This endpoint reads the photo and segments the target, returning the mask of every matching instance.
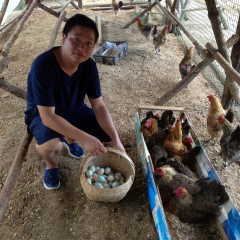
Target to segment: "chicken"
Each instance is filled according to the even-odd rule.
[[[227,119],[222,116],[219,116],[218,119],[220,126],[223,130],[223,134],[220,140],[220,144],[225,167],[230,165],[234,162],[238,160],[240,160],[240,129],[239,124],[236,129],[235,129]],[[229,164],[228,162],[227,164],[227,160],[230,160]]]
[[[162,118],[158,120],[158,128],[161,129],[166,129],[173,125],[175,121],[175,117],[173,115],[173,111],[171,110],[166,110],[162,113],[161,117]]]
[[[149,38],[152,33],[154,29],[154,26],[148,25],[143,23],[143,20],[142,22],[141,18],[136,17],[136,19],[139,31],[143,34],[146,38],[145,42],[149,40]]]
[[[220,205],[224,203],[229,199],[228,195],[225,190],[224,186],[220,183],[217,182],[217,179],[207,183],[207,189],[191,194],[185,187],[181,187],[175,190],[174,194],[169,203],[169,210],[178,217],[182,222],[187,223],[198,223],[210,220],[220,214]]]
[[[165,148],[161,145],[156,145],[152,147],[149,151],[152,161],[153,164],[153,168],[156,169],[159,164],[160,160],[160,159],[164,158],[167,158],[168,154],[168,153]]]
[[[146,116],[140,123],[141,126],[146,123],[146,121],[150,118],[154,118],[154,115],[152,111],[148,111],[147,113],[146,111]]]
[[[151,136],[146,144],[147,144],[147,147],[149,151],[150,151],[152,147],[156,145],[160,145],[163,146],[163,142],[164,140],[167,136],[169,131],[167,130],[169,129],[163,129],[165,130],[158,129],[158,131],[152,135]]]
[[[143,134],[144,137],[146,144],[151,136],[152,135],[158,131],[158,124],[156,120],[152,118],[150,118],[146,121],[147,122],[140,127],[140,132],[143,133]]]
[[[117,4],[116,0],[112,0],[112,1],[111,5],[113,10],[114,10],[116,16],[119,9],[120,11],[120,9],[123,5],[123,2],[121,1],[120,0]]]
[[[163,203],[169,202],[172,196],[173,191],[180,187],[185,187],[191,195],[192,194],[201,191],[205,189],[210,178],[206,178],[202,177],[197,180],[194,180],[190,178],[183,174],[179,173],[171,167],[167,165],[164,166],[156,169],[153,173],[153,177],[157,186],[158,186]]]
[[[157,163],[155,167],[154,165],[154,169],[161,167],[163,167],[165,165],[171,166],[173,168],[179,173],[183,174],[187,176],[192,179],[197,180],[198,178],[196,174],[192,171],[184,164],[178,160],[173,158],[167,158],[163,156],[163,157],[160,158]]]
[[[187,148],[182,142],[182,125],[180,119],[178,118],[175,124],[175,125],[174,129],[170,132],[164,141],[163,146],[165,147],[169,154],[169,157],[173,157],[174,155],[183,156],[184,156],[188,153]]]
[[[181,61],[179,65],[179,69],[182,79],[184,79],[192,69],[193,68],[195,67],[194,63],[192,58],[193,58],[194,45],[193,47],[192,45],[190,49],[189,49],[187,53]]]
[[[230,109],[226,112],[223,108],[221,104],[217,98],[212,94],[208,96],[209,101],[211,102],[209,112],[207,119],[207,128],[208,132],[211,137],[211,139],[210,140],[214,138],[219,138],[222,131],[222,130],[217,119],[218,117],[222,115],[231,123],[233,120],[234,114],[232,110]]]
[[[185,119],[184,120],[182,124],[182,140],[184,140],[184,139],[189,137],[189,132],[191,128],[191,127],[188,122],[187,118]]]
[[[166,41],[166,37],[168,30],[168,25],[166,25],[160,33],[153,36],[153,45],[155,46],[156,54],[161,51],[160,46],[162,46]]]

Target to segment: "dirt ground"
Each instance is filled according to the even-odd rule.
[[[35,150],[35,140],[32,141],[17,184],[2,221],[0,231],[0,239],[8,240],[13,239],[93,239],[101,240],[119,239],[158,239],[148,201],[147,196],[146,184],[140,164],[137,150],[134,126],[136,112],[140,104],[152,105],[156,99],[172,88],[181,78],[178,69],[178,65],[184,55],[176,36],[168,34],[167,41],[163,47],[160,55],[156,55],[151,41],[146,43],[144,36],[139,33],[136,23],[124,30],[121,28],[133,18],[134,10],[120,11],[117,18],[112,11],[93,12],[88,10],[77,11],[69,9],[66,14],[68,18],[75,14],[80,12],[94,19],[94,14],[101,14],[102,24],[103,42],[119,40],[128,41],[128,53],[115,67],[98,63],[97,65],[99,72],[103,97],[108,107],[127,153],[134,162],[136,170],[135,180],[130,190],[124,199],[117,203],[92,202],[86,197],[80,184],[79,175],[79,167],[80,161],[69,156],[65,148],[59,157],[61,185],[58,191],[47,191],[43,185],[43,173],[45,162]],[[47,49],[51,34],[57,19],[53,16],[37,8],[26,22],[18,38],[10,50],[10,63],[0,76],[4,76],[5,80],[25,90],[27,89],[27,76],[34,58]],[[24,122],[24,112],[26,108],[26,102],[0,89],[0,190],[3,186],[21,139],[26,129]],[[206,119],[209,108],[208,95],[215,92],[201,73],[187,88],[183,90],[165,105],[184,108],[194,130],[200,141],[209,139],[206,127]],[[220,146],[210,142],[204,147],[236,207],[240,210],[239,180],[240,166],[236,163],[227,169],[221,164]],[[211,232],[203,225],[189,234],[185,234],[183,239],[214,239],[220,239]],[[2,49],[14,31],[16,25],[0,34],[0,49]],[[180,231],[175,220],[168,221],[171,231]],[[61,34],[59,32],[55,45],[61,45]],[[179,234],[179,237],[172,235],[172,239],[182,239]],[[94,51],[98,49],[100,45],[96,45]],[[186,225],[185,230],[191,226]],[[202,117],[201,121],[196,116]]]

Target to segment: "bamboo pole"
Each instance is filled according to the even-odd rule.
[[[77,10],[79,10],[79,7],[72,1],[70,2],[73,7]]]
[[[235,70],[239,72],[240,74],[240,68],[239,70],[240,66],[240,41],[239,41],[233,46],[232,50],[231,57],[232,64]],[[237,24],[236,34],[240,34],[240,15],[239,13],[238,26]]]
[[[229,64],[225,58],[219,53],[218,49],[216,49],[209,41],[206,45],[207,49],[210,51],[213,56],[222,67],[229,76],[234,80],[235,80],[238,85],[240,85],[240,74],[233,68],[231,64]]]
[[[59,11],[59,13],[60,13],[65,10],[65,8],[69,7],[68,6],[73,0],[68,1],[70,0],[68,0],[66,4],[64,5],[63,6]]]
[[[9,1],[10,0],[5,0],[3,3],[0,13],[0,26],[1,24],[6,11]]]
[[[208,16],[211,22],[215,38],[219,51],[224,58],[226,59],[229,64],[231,64],[231,60],[228,54],[228,50],[227,49],[224,35],[222,31],[220,18],[219,16],[219,12],[217,9],[216,5],[215,0],[205,0],[207,8],[208,8]],[[226,79],[222,96],[221,103],[224,109],[228,109],[232,107],[234,104],[234,100],[238,101],[239,99],[239,89],[236,83],[231,78],[227,72],[226,73]]]
[[[1,221],[6,209],[12,195],[18,179],[20,175],[20,172],[22,168],[22,165],[24,161],[27,154],[28,149],[32,140],[33,136],[32,134],[25,131],[24,135],[19,146],[13,162],[9,172],[7,176],[7,178],[0,193],[0,223]]]
[[[82,0],[78,0],[78,6],[80,9],[84,9],[83,8]]]
[[[168,10],[162,6],[158,0],[155,0],[155,1],[160,9],[161,9],[171,22],[176,26],[177,26],[177,22],[173,19],[171,15],[170,15]]]
[[[57,37],[57,35],[61,26],[61,24],[63,21],[67,13],[65,12],[67,11],[62,11],[57,21],[53,31],[51,35],[50,40],[48,47],[48,49],[52,48],[53,47]]]
[[[198,51],[200,51],[203,56],[208,57],[207,53],[208,53],[207,49],[196,40],[190,32],[186,30],[186,29],[176,17],[170,12],[166,9],[165,9],[169,14],[174,19],[177,24],[172,23],[174,24],[174,25],[179,27],[185,34],[193,44],[194,44]],[[155,0],[157,1],[159,0]]]
[[[8,67],[9,62],[10,64],[10,59],[8,55],[3,57],[3,56],[0,55],[0,73],[2,73],[2,71],[6,68],[4,67]]]
[[[167,102],[179,92],[184,88],[192,81],[193,81],[196,76],[208,66],[215,60],[214,57],[211,56],[206,58],[201,62],[194,68],[191,71],[186,77],[177,84],[170,90],[166,93],[159,99],[153,104],[155,105],[161,106],[163,105]],[[235,44],[239,39],[239,35],[235,35],[229,39],[226,44],[227,44],[228,49],[229,48]]]
[[[155,2],[151,5],[137,16],[139,18],[143,16],[143,15],[149,11],[155,6],[158,4]],[[129,27],[131,25],[136,22],[136,17],[133,18],[135,19],[133,19],[127,24],[122,28],[125,29]]]
[[[52,15],[58,18],[60,16],[60,12],[57,12],[40,3],[38,3],[38,7],[39,7]],[[65,17],[63,21],[66,22],[67,22],[68,19],[66,18]]]
[[[13,34],[10,39],[4,47],[1,53],[3,57],[4,56],[7,56],[12,45],[18,37],[19,34],[22,29],[25,22],[28,18],[34,9],[37,4],[38,0],[34,0],[30,7],[23,17],[19,23],[17,28],[16,30]]]
[[[8,23],[3,25],[0,29],[0,32],[4,29],[6,28],[13,23],[19,19],[25,14],[27,10],[27,6],[26,6],[19,15],[18,15],[9,22]]]
[[[113,8],[111,7],[96,7],[94,8],[90,8],[89,10],[95,11],[110,10]],[[122,5],[121,10],[128,10],[133,9],[136,7],[134,6],[123,6]],[[147,6],[146,4],[144,7]]]
[[[22,99],[27,100],[27,92],[18,87],[15,86],[9,83],[4,80],[4,77],[3,77],[1,78],[0,79],[0,88]]]
[[[99,37],[97,43],[100,44],[102,43],[102,35],[101,20],[101,16],[99,15],[100,16],[95,15],[95,22],[97,26],[99,34]]]
[[[169,21],[168,24],[169,32],[174,33],[175,33],[176,29],[176,26],[172,24],[170,20],[167,21]],[[173,4],[172,5],[171,12],[174,16],[175,15],[175,11],[177,4],[177,2],[180,0],[174,0]]]

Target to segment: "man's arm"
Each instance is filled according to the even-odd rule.
[[[102,153],[102,152],[106,153],[107,152],[105,148],[101,142],[96,138],[94,136],[90,135],[83,131],[75,127],[63,118],[55,114],[55,107],[46,107],[37,105],[43,124],[47,127],[63,135],[80,142],[83,143],[87,151],[92,155],[98,155]]]
[[[125,150],[121,142],[118,134],[115,128],[113,121],[109,112],[104,102],[102,97],[98,97],[100,98],[92,99],[94,98],[89,98],[92,108],[95,114],[97,120],[102,129],[107,133],[112,140],[113,142],[113,147],[114,147],[121,150],[125,152]]]

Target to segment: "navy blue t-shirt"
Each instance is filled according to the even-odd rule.
[[[53,48],[39,55],[33,62],[28,76],[27,95],[27,111],[25,111],[25,122],[27,125],[31,124],[32,119],[39,114],[37,107],[37,105],[51,107],[55,107],[55,113],[61,117],[72,116],[79,111],[84,105],[85,94],[90,98],[97,98],[101,96],[100,82],[97,68],[95,62],[90,58],[86,61],[80,64],[73,77],[70,79],[69,75],[64,72],[60,66],[53,52]]]

